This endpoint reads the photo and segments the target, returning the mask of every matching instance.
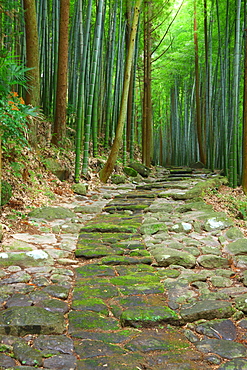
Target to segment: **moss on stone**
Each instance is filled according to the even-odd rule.
[[[121,328],[118,321],[114,318],[110,318],[94,312],[74,311],[73,311],[69,313],[69,333],[73,334],[75,332],[82,329],[90,330],[90,329],[113,330],[118,330]]]
[[[123,312],[120,319],[122,326],[144,327],[148,327],[163,324],[161,323],[179,324],[179,317],[176,312],[175,312],[168,307],[137,307],[132,308],[128,309]]]
[[[99,298],[84,298],[82,299],[77,299],[79,300],[74,299],[72,303],[72,309],[82,311],[93,311],[98,312],[102,314],[107,316],[108,314],[108,309],[103,300]]]
[[[96,286],[84,286],[80,287],[76,286],[74,289],[74,295],[75,299],[88,298],[96,297],[105,299],[115,297],[119,295],[119,292],[117,288],[113,286],[104,285],[100,286],[94,285]]]
[[[130,252],[130,256],[137,257],[146,256],[150,256],[150,253],[148,251],[144,250],[134,250]]]
[[[158,269],[158,275],[161,276],[159,277],[164,279],[167,278],[176,278],[182,273],[178,270],[172,269],[160,269],[159,271]]]
[[[121,256],[113,255],[111,256],[103,257],[101,261],[103,264],[110,265],[135,265],[140,263],[141,264],[151,264],[153,261],[151,257],[141,257],[139,258],[135,257]]]
[[[70,210],[66,208],[60,207],[43,207],[41,208],[37,208],[30,212],[28,216],[32,218],[38,218],[47,220],[64,219],[68,218],[72,218],[76,217],[76,214]]]
[[[138,273],[137,274],[133,274],[124,276],[120,276],[113,278],[110,280],[112,284],[122,286],[126,286],[138,284],[148,283],[152,284],[155,283],[159,283],[160,281],[159,277],[154,275],[145,275]]]
[[[113,267],[107,266],[103,264],[102,265],[94,264],[88,264],[84,266],[81,266],[75,269],[76,274],[78,278],[88,278],[94,276],[95,278],[99,277],[108,276],[115,276],[115,272]]]
[[[137,177],[138,173],[136,170],[130,167],[124,167],[123,170],[126,175],[130,177]]]
[[[154,283],[150,284],[138,284],[127,286],[123,286],[119,287],[121,294],[126,295],[132,295],[145,294],[143,295],[150,294],[160,294],[164,293],[164,287],[162,284],[156,283],[157,284]]]

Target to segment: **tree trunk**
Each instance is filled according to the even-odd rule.
[[[26,67],[31,69],[28,72],[29,83],[29,88],[26,93],[25,102],[35,107],[40,107],[40,79],[39,56],[39,46],[37,24],[36,11],[35,0],[23,0],[25,23],[26,47]],[[30,120],[28,124],[29,124],[29,141],[32,146],[36,146],[37,142],[37,131],[36,120]]]
[[[93,103],[95,90],[95,86],[97,81],[96,77],[98,69],[98,64],[101,46],[102,38],[102,28],[104,8],[104,0],[100,0],[98,3],[96,25],[95,24],[94,36],[93,49],[91,61],[90,77],[89,88],[89,94],[87,104],[84,131],[84,150],[82,172],[84,175],[87,173],[88,167],[90,139],[92,123]]]
[[[85,83],[86,65],[89,46],[90,27],[91,23],[92,7],[92,0],[89,0],[87,7],[87,20],[85,28],[85,33],[83,41],[83,48],[81,58],[81,64],[79,82],[79,87],[78,92],[79,96],[78,101],[76,123],[76,138],[75,143],[76,149],[75,172],[75,182],[79,182],[80,178],[80,164],[81,154],[82,140],[84,133],[84,129],[85,103]]]
[[[130,83],[132,63],[134,53],[136,36],[140,10],[142,0],[137,0],[135,6],[131,33],[125,69],[124,82],[120,110],[116,132],[116,134],[109,156],[107,161],[104,167],[100,173],[100,178],[102,182],[106,183],[112,172],[117,159],[118,154],[122,141],[123,132],[127,111],[128,99],[128,95]]]
[[[58,145],[62,143],[65,138],[66,134],[66,118],[67,96],[67,86],[68,64],[68,44],[69,36],[68,32],[69,28],[69,18],[70,0],[61,0],[60,5],[60,15],[59,36],[58,59],[57,91],[56,96],[56,103],[55,116],[53,136],[52,140],[53,144]]]
[[[1,216],[1,211],[2,195],[2,146],[1,148],[2,143],[1,142],[2,133],[0,130],[0,214]]]
[[[144,30],[144,87],[143,110],[143,152],[142,159],[144,164],[149,167],[151,163],[152,141],[152,109],[151,86],[151,2],[146,0],[145,4],[146,10],[146,16]]]
[[[233,103],[232,104],[232,130],[231,145],[229,165],[229,185],[234,188],[237,187],[237,143],[238,137],[239,115],[239,90],[240,68],[240,40],[241,34],[240,36],[241,12],[241,0],[237,0],[236,10],[235,31],[235,39],[234,62],[234,70],[232,92]]]
[[[132,65],[129,92],[128,97],[127,118],[127,132],[126,136],[127,144],[127,150],[130,151],[130,142],[131,132],[132,116],[133,96],[134,74],[133,67]],[[127,0],[126,3],[126,23],[127,21],[126,28],[126,45],[129,45],[129,39],[131,32],[131,18],[132,14],[131,9],[131,4],[129,0]]]
[[[242,185],[244,193],[247,194],[247,28],[246,30],[247,24],[247,15],[246,4],[246,0],[244,2],[244,13],[245,11],[244,18],[244,68],[244,96],[243,117],[243,166],[242,181]]]
[[[27,68],[31,68],[29,72],[28,72],[30,80],[29,83],[30,88],[27,92],[25,100],[26,104],[30,104],[34,106],[40,106],[40,82],[39,59],[39,50],[38,35],[37,26],[36,11],[35,0],[23,0],[24,7],[25,21],[26,43],[26,57],[27,61],[26,64]]]
[[[204,143],[203,132],[201,118],[200,94],[199,79],[199,61],[198,44],[197,15],[196,4],[196,0],[194,0],[194,35],[195,57],[195,70],[196,92],[196,120],[197,132],[199,151],[200,157],[200,161],[204,164],[206,164],[206,157]]]

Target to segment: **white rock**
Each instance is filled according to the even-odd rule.
[[[35,259],[46,259],[50,256],[47,253],[41,250],[36,250],[28,252],[27,251],[26,255]]]

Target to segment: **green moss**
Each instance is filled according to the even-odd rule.
[[[119,321],[114,318],[110,318],[94,312],[86,312],[72,311],[69,315],[70,329],[70,333],[77,330],[78,329],[84,329],[88,330],[92,329],[111,330],[119,330],[120,328]]]
[[[116,269],[119,275],[126,275],[140,272],[147,273],[154,273],[155,271],[154,267],[150,265],[140,264],[132,266],[116,266]]]
[[[64,219],[68,218],[72,218],[76,217],[76,214],[70,210],[66,208],[62,207],[43,207],[41,208],[37,208],[30,212],[28,216],[32,218],[39,218],[47,220]]]
[[[112,225],[107,222],[105,223],[101,222],[103,223],[98,223],[93,225],[89,225],[82,228],[81,230],[85,232],[97,231],[104,232],[120,232],[133,233],[137,231],[139,226],[139,224],[134,224],[130,225],[122,224],[116,225],[118,224],[112,224]]]
[[[76,287],[82,287],[97,286],[101,285],[104,286],[108,286],[110,285],[110,281],[109,278],[105,277],[97,277],[97,279],[91,276],[88,276],[88,277],[84,279],[80,279],[76,281]]]
[[[176,312],[165,306],[161,307],[150,307],[136,306],[136,307],[128,309],[122,313],[120,319],[122,326],[145,327],[153,327],[161,324],[168,323],[176,325],[180,324],[179,323],[179,317]]]
[[[128,285],[119,287],[121,294],[126,295],[152,294],[159,294],[164,293],[164,286],[161,284],[155,283],[149,284],[142,284]]]
[[[103,246],[95,248],[87,247],[81,248],[80,246],[77,250],[76,248],[75,255],[76,257],[95,258],[99,258],[105,256],[113,254],[117,254],[121,255],[125,252],[122,250],[115,250],[113,253],[113,251],[110,247],[104,246]]]
[[[171,269],[165,269],[167,270],[162,269],[161,270],[157,270],[159,271],[157,272],[161,279],[162,278],[164,279],[169,278],[176,278],[180,275],[180,271],[179,270]]]
[[[159,283],[160,281],[159,277],[154,275],[145,275],[138,273],[134,274],[125,276],[120,276],[113,278],[110,280],[112,284],[122,286],[126,285],[126,286],[138,284],[148,283],[152,284],[155,283]]]
[[[78,298],[76,297],[86,298],[90,298],[94,297],[94,298],[98,297],[99,298],[105,298],[105,299],[118,296],[119,294],[118,290],[116,287],[112,286],[107,286],[101,285],[103,286],[92,286],[86,287],[88,286],[79,287],[75,287],[74,292],[74,296],[76,300]]]
[[[108,265],[136,265],[140,263],[141,264],[151,264],[153,261],[151,257],[142,257],[138,258],[136,257],[120,256],[116,255],[112,255],[112,256],[103,257],[101,260],[101,263]]]
[[[135,250],[130,252],[130,256],[134,256],[138,257],[145,256],[150,256],[150,253],[148,251],[144,250]]]
[[[126,175],[130,177],[137,177],[138,173],[136,170],[130,167],[124,167],[123,170]]]
[[[81,232],[100,232],[123,233],[121,232],[128,233],[135,233],[138,229],[142,221],[142,218],[138,216],[134,216],[130,217],[117,214],[102,214],[87,222],[85,226],[81,230]]]
[[[4,352],[9,353],[13,352],[12,351],[12,347],[10,345],[6,345],[1,343],[0,346],[0,353]]]
[[[88,264],[75,269],[78,278],[89,278],[93,276],[95,279],[101,277],[106,276],[115,276],[115,273],[114,268],[104,265],[92,264]]]
[[[73,300],[72,305],[72,309],[83,311],[93,311],[98,312],[107,316],[109,312],[108,313],[108,309],[103,300],[99,298],[90,298],[84,299],[86,298],[83,299]]]
[[[149,205],[141,204],[136,204],[126,205],[122,204],[124,205],[110,205],[105,207],[108,212],[125,210],[126,211],[130,210],[131,211],[137,211],[144,210],[149,207]]]

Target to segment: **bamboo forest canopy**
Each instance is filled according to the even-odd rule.
[[[118,135],[118,158],[125,164],[135,159],[138,152],[142,154],[142,163],[148,166],[152,164],[166,166],[187,165],[199,161],[209,168],[223,170],[233,188],[241,181],[247,189],[246,159],[247,155],[246,110],[246,49],[246,0],[101,0],[0,0],[1,28],[0,73],[3,95],[7,96],[14,89],[5,74],[13,74],[13,67],[24,73],[27,84],[15,82],[15,91],[28,104],[39,107],[51,123],[52,143],[59,147],[65,147],[68,141],[74,144],[75,152],[75,180],[79,181],[81,174],[86,174],[89,159],[104,153],[112,160],[110,150]],[[36,127],[31,127],[31,141],[35,143]]]

